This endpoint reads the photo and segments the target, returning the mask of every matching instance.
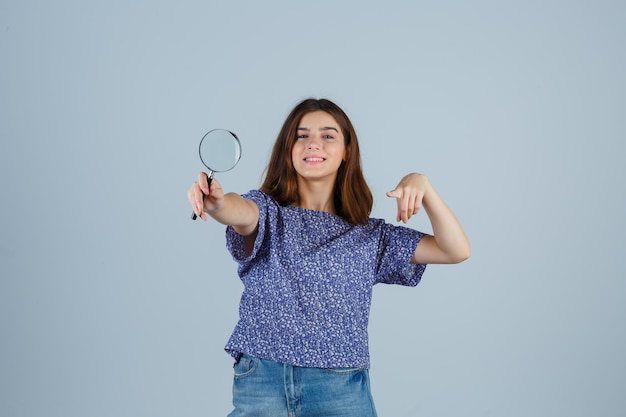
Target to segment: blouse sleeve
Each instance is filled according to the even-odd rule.
[[[417,245],[425,234],[416,230],[401,226],[396,226],[385,223],[382,228],[382,233],[380,241],[378,267],[376,277],[376,283],[395,284],[407,286],[417,286],[426,268],[426,264],[411,264],[410,261]]]
[[[251,200],[258,206],[259,212],[259,220],[257,234],[252,251],[246,256],[244,241],[244,237],[240,235],[234,230],[232,226],[227,226],[226,231],[226,245],[234,260],[238,262],[240,270],[246,269],[262,248],[266,233],[269,228],[269,219],[272,208],[269,203],[269,197],[260,191],[256,190],[252,190],[242,195],[242,197]]]

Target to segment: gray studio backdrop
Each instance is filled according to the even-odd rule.
[[[418,288],[376,287],[371,321],[372,387],[380,416],[621,416],[626,408],[626,372],[624,232],[624,123],[626,112],[626,3],[617,1],[394,1],[376,2],[308,1],[0,1],[0,415],[8,417],[223,416],[229,413],[232,363],[222,349],[236,321],[241,285],[224,243],[224,227],[212,223],[192,222],[185,192],[201,168],[196,146],[206,130],[219,127],[235,130],[243,144],[243,157],[235,170],[218,177],[226,189],[242,192],[259,186],[273,140],[288,111],[303,97],[328,97],[343,107],[353,120],[361,140],[365,173],[376,197],[373,215],[394,222],[396,204],[383,196],[409,171],[425,172],[464,225],[472,243],[472,258],[459,266],[430,266]],[[409,226],[430,231],[423,212]]]

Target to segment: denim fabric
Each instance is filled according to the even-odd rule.
[[[329,369],[301,367],[281,364],[273,361],[260,359],[244,354],[234,368],[233,399],[234,410],[228,415],[231,417],[377,417],[370,390],[369,374],[367,369],[353,368],[339,368]]]

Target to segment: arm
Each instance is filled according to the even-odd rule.
[[[225,194],[221,186],[217,180],[213,179],[209,187],[206,173],[200,173],[197,181],[192,185],[188,191],[188,199],[195,213],[204,220],[207,221],[207,214],[220,223],[232,226],[237,233],[244,236],[250,236],[256,232],[259,219],[259,210],[257,206],[253,201],[246,199],[235,193],[229,193]]]
[[[428,264],[441,263],[445,264],[462,262],[470,256],[470,247],[469,242],[460,224],[452,212],[434,189],[425,175],[412,173],[404,177],[395,189],[387,193],[388,197],[396,198],[398,206],[397,220],[406,223],[412,215],[416,214],[423,205],[433,228],[433,235],[427,235],[423,237],[414,252],[411,263]]]

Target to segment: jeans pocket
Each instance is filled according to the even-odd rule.
[[[240,359],[234,366],[234,378],[238,379],[246,377],[250,375],[257,369],[258,365],[258,359],[247,355],[243,355]]]
[[[351,367],[346,367],[342,368],[324,368],[324,372],[325,371],[332,374],[339,375],[352,375],[360,372],[364,369],[363,368]]]

